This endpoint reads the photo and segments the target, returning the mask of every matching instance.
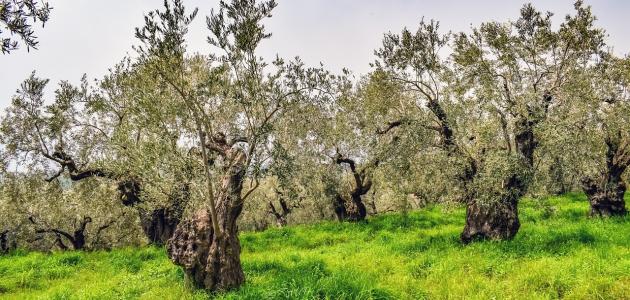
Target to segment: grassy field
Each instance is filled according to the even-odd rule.
[[[222,299],[529,299],[630,299],[630,223],[628,217],[603,220],[586,218],[587,202],[581,194],[571,194],[542,200],[523,200],[521,207],[522,228],[514,240],[505,242],[480,242],[464,247],[457,241],[464,222],[464,209],[445,210],[439,206],[405,215],[393,214],[373,218],[364,224],[342,224],[330,222],[241,234],[242,260],[248,283],[240,290],[218,295],[211,295],[187,288],[182,271],[170,263],[163,248],[124,249],[107,252],[70,252],[49,254],[17,252],[0,258],[0,299],[203,299],[215,297]]]

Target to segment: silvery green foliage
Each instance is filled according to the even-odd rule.
[[[347,165],[334,163],[337,153],[354,160],[360,168],[369,167],[374,185],[367,204],[373,201],[378,212],[424,206],[428,202],[453,202],[472,197],[483,203],[519,196],[525,189],[506,189],[508,179],[516,178],[533,193],[552,193],[559,183],[570,190],[583,175],[597,175],[605,165],[606,137],[628,140],[628,104],[629,58],[618,58],[603,51],[605,32],[595,26],[590,8],[576,0],[575,11],[555,26],[551,15],[524,4],[516,21],[482,23],[467,33],[440,32],[439,22],[421,20],[417,29],[386,33],[370,74],[356,79],[347,69],[337,76],[321,66],[307,67],[299,58],[266,60],[259,56],[258,47],[273,35],[262,25],[276,6],[275,1],[258,2],[251,0],[222,1],[206,19],[209,55],[188,53],[185,34],[199,12],[186,10],[181,0],[166,1],[163,9],[147,13],[144,26],[136,29],[138,58],[125,58],[103,78],[90,84],[85,76],[78,87],[62,81],[49,96],[43,90],[52,83],[33,74],[23,82],[2,118],[0,140],[2,144],[2,211],[7,215],[2,226],[33,232],[27,212],[39,215],[40,222],[65,228],[88,215],[103,224],[119,215],[122,226],[138,222],[116,204],[115,179],[97,178],[75,183],[54,153],[61,149],[83,170],[99,170],[117,179],[134,177],[142,183],[142,203],[137,207],[148,210],[167,205],[182,183],[190,184],[193,198],[182,210],[207,205],[207,181],[215,188],[229,161],[211,151],[203,160],[203,146],[221,134],[246,157],[244,228],[262,228],[273,221],[268,212],[269,200],[277,201],[279,190],[295,208],[288,220],[294,224],[333,217],[329,202],[338,193],[350,190],[354,181]],[[532,157],[520,150],[515,139],[525,129],[533,131]],[[463,186],[461,179],[473,173],[472,179]],[[46,202],[48,193],[54,194],[54,202]]]
[[[425,144],[419,144],[419,153],[435,153],[434,158],[445,155],[445,159],[436,159],[432,167],[425,168],[426,173],[437,167],[449,175],[446,184],[476,169],[475,183],[468,186],[471,196],[483,201],[500,198],[506,193],[521,192],[506,190],[506,179],[515,176],[526,186],[531,182],[532,174],[539,165],[533,162],[542,158],[542,153],[536,150],[546,140],[545,123],[548,117],[555,114],[568,100],[565,90],[570,87],[572,74],[589,62],[601,51],[603,44],[603,31],[595,27],[590,9],[577,0],[574,14],[567,16],[557,30],[551,23],[551,13],[542,13],[530,5],[523,6],[519,20],[507,22],[491,22],[472,28],[472,33],[439,34],[439,22],[422,20],[416,32],[405,29],[399,34],[386,34],[382,47],[375,52],[378,58],[374,65],[377,70],[398,84],[416,109],[403,109],[391,119],[412,125],[415,120],[416,131],[433,135],[440,151],[436,152]],[[520,144],[516,141],[528,131],[533,132],[531,140]],[[429,184],[441,184],[439,178]],[[404,102],[399,101],[398,107],[404,108]]]
[[[0,23],[3,27],[0,31],[0,37],[1,49],[2,54],[7,54],[19,48],[20,40],[27,47],[27,51],[32,48],[37,49],[38,42],[32,27],[36,22],[41,22],[42,26],[48,21],[51,9],[48,2],[33,0],[2,0],[0,3]]]
[[[599,176],[605,172],[607,167],[606,156],[607,148],[606,141],[609,140],[620,145],[618,161],[624,159],[623,153],[628,151],[624,145],[630,142],[630,97],[628,91],[630,80],[630,59],[626,57],[618,57],[610,53],[602,53],[594,63],[588,65],[573,75],[571,88],[567,90],[567,94],[572,99],[554,121],[555,126],[549,130],[551,137],[555,138],[551,150],[560,149],[564,158],[571,162],[577,180],[587,177]],[[567,148],[573,151],[561,151]]]

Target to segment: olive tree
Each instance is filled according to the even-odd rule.
[[[221,1],[218,8],[206,19],[211,35],[207,41],[221,54],[206,56],[187,56],[185,38],[189,25],[197,14],[197,10],[187,13],[181,1],[166,2],[164,10],[151,12],[145,18],[145,25],[135,32],[141,44],[136,48],[140,56],[140,62],[148,67],[162,84],[162,91],[172,91],[176,96],[172,100],[183,104],[186,109],[182,112],[190,143],[196,144],[206,185],[203,204],[178,226],[168,245],[169,256],[177,264],[183,267],[187,275],[196,286],[211,290],[223,290],[238,287],[245,281],[241,265],[237,221],[242,211],[243,204],[259,186],[261,176],[270,163],[275,127],[285,111],[303,101],[317,96],[316,83],[329,77],[328,73],[318,69],[306,69],[299,60],[287,62],[279,57],[269,64],[257,55],[258,44],[270,37],[262,23],[276,5],[273,1],[259,3],[249,0],[236,0],[228,3]]]
[[[179,152],[180,148],[176,143],[178,135],[163,129],[166,119],[157,124],[144,118],[147,98],[157,101],[163,99],[165,95],[157,95],[144,92],[150,83],[141,67],[131,66],[129,60],[124,60],[94,86],[89,85],[84,75],[81,86],[76,87],[64,81],[55,92],[54,103],[46,104],[44,90],[49,80],[39,78],[33,73],[22,85],[2,119],[2,141],[6,148],[6,155],[16,164],[48,174],[47,182],[69,179],[75,183],[96,178],[104,185],[116,184],[120,203],[136,209],[147,238],[151,243],[164,244],[172,234],[188,200],[185,174],[187,155]],[[148,193],[156,190],[153,178],[157,173],[170,179],[170,186],[162,187],[161,193]],[[155,168],[157,153],[170,153],[170,165],[159,170]],[[159,106],[166,110],[169,106]],[[158,157],[168,160],[164,155]],[[158,201],[161,197],[167,200]]]
[[[405,29],[400,35],[386,34],[382,48],[377,51],[376,67],[384,70],[407,91],[416,96],[415,101],[420,110],[429,110],[434,119],[423,127],[434,129],[443,153],[455,161],[454,177],[461,187],[467,207],[466,226],[461,236],[462,242],[469,242],[476,238],[509,239],[517,233],[520,226],[518,215],[518,201],[528,190],[535,165],[536,151],[539,145],[538,128],[547,118],[549,111],[566,101],[563,90],[567,85],[567,77],[590,61],[592,55],[599,52],[603,44],[603,32],[594,27],[594,18],[589,9],[579,1],[575,3],[575,14],[567,16],[557,30],[551,26],[551,13],[543,14],[528,4],[522,7],[519,20],[505,23],[496,22],[484,23],[469,33],[454,34],[450,59],[444,58],[444,47],[449,45],[449,35],[439,33],[437,22],[422,23],[415,33]],[[390,122],[390,127],[402,125],[400,120]]]
[[[42,185],[44,174],[32,172],[7,172],[2,182],[2,196],[0,200],[0,206],[3,207],[2,216],[9,224],[3,224],[9,234],[6,241],[11,248],[18,247],[43,251],[55,249],[66,250],[70,249],[77,250],[107,249],[124,245],[138,244],[139,238],[137,220],[127,207],[115,205],[116,197],[112,197],[114,187],[100,184],[97,180],[85,180],[70,187],[67,181],[57,181]]]
[[[630,103],[628,90],[630,81],[630,61],[629,57],[619,58],[605,52],[598,63],[582,71],[576,78],[576,85],[571,91],[574,101],[567,115],[570,119],[561,130],[576,131],[573,147],[581,157],[581,181],[583,190],[587,196],[590,204],[590,216],[604,216],[627,215],[624,197],[626,186],[622,177],[630,164]]]

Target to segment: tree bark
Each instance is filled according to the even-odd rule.
[[[173,235],[177,226],[181,221],[183,212],[190,198],[190,186],[188,182],[183,182],[176,189],[170,197],[170,201],[166,207],[161,207],[148,212],[144,210],[140,210],[140,217],[143,230],[150,243],[156,245],[165,245]]]
[[[150,244],[155,245],[164,245],[172,237],[177,225],[180,221],[181,213],[176,212],[170,207],[161,207],[153,210],[149,212],[145,211],[140,211],[142,229]]]
[[[339,221],[357,222],[365,220],[367,215],[367,210],[365,205],[361,198],[362,195],[359,195],[356,190],[351,193],[351,200],[344,200],[342,196],[338,194],[335,198],[334,207],[335,213]]]
[[[505,181],[505,190],[498,199],[489,203],[481,203],[473,196],[467,200],[466,225],[460,236],[462,242],[466,244],[478,239],[507,240],[512,239],[517,233],[520,227],[520,223],[518,215],[518,201],[527,191],[529,184],[528,180],[524,178],[526,173],[533,168],[534,152],[538,145],[534,133],[534,126],[540,121],[530,114],[521,117],[516,121],[514,131],[516,151],[520,166]],[[550,100],[546,93],[544,99],[547,104]]]
[[[279,227],[283,227],[287,225],[287,217],[289,213],[290,215],[291,210],[287,205],[281,195],[279,195],[280,197],[278,201],[279,201],[281,210],[276,209],[276,208],[272,201],[268,201],[269,209],[270,207],[269,213],[275,217],[276,221],[276,225]],[[276,193],[280,194],[279,192]]]
[[[624,195],[626,190],[626,185],[620,180],[612,180],[605,181],[605,184],[599,184],[589,178],[587,178],[582,181],[583,189],[590,203],[590,207],[589,216],[594,217],[622,216],[628,214],[625,205]]]
[[[14,238],[12,238],[12,234],[11,230],[5,230],[0,232],[0,254],[4,254],[9,252],[17,247],[17,244]]]
[[[197,287],[212,291],[218,291],[236,288],[243,284],[245,279],[240,260],[240,243],[238,237],[238,230],[236,222],[242,210],[242,200],[241,195],[245,171],[245,155],[236,149],[236,153],[225,155],[231,158],[224,160],[229,164],[226,168],[216,201],[217,221],[222,234],[218,235],[214,232],[213,225],[208,208],[204,208],[196,212],[192,217],[181,222],[177,227],[173,236],[168,243],[168,255],[175,264],[182,266],[189,280]]]
[[[472,201],[467,205],[466,214],[466,224],[464,229],[460,236],[462,242],[466,244],[479,239],[506,240],[513,238],[520,228],[520,224],[518,214],[518,199],[515,197],[507,196],[497,203],[487,204],[483,204],[476,201]]]
[[[589,216],[594,217],[622,216],[627,214],[624,197],[626,186],[622,179],[622,175],[630,164],[630,142],[622,138],[620,132],[615,136],[608,135],[605,141],[607,146],[606,159],[606,170],[596,179],[586,177],[582,179],[582,186],[590,204],[590,209]]]
[[[366,207],[362,199],[363,195],[367,194],[371,188],[372,182],[367,173],[369,172],[368,168],[379,164],[378,160],[371,164],[366,165],[362,170],[357,170],[356,163],[352,159],[345,157],[338,153],[335,161],[338,165],[344,163],[349,165],[351,171],[354,179],[354,185],[350,195],[350,199],[345,199],[339,192],[335,197],[333,204],[335,212],[339,221],[345,221],[356,222],[365,220],[367,213]]]
[[[75,230],[70,233],[60,229],[54,228],[49,228],[37,229],[35,232],[39,234],[45,234],[43,233],[54,234],[56,237],[56,242],[60,249],[66,250],[69,248],[62,242],[62,237],[68,240],[72,246],[72,250],[81,250],[85,249],[86,245],[86,240],[85,233],[88,224],[92,222],[92,219],[89,217],[84,217]],[[29,220],[32,224],[37,225],[34,217],[30,215]]]

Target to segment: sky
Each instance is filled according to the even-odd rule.
[[[414,30],[422,18],[439,20],[442,31],[469,31],[471,27],[487,21],[504,21],[517,19],[520,8],[526,1],[498,0],[459,1],[451,0],[277,0],[278,6],[273,13],[273,17],[265,22],[268,31],[273,33],[272,38],[261,45],[259,55],[271,59],[277,55],[287,58],[298,56],[308,65],[316,65],[321,62],[335,73],[346,67],[359,76],[370,71],[369,63],[374,60],[373,51],[379,47],[385,32],[399,32],[404,26]],[[25,47],[6,55],[0,54],[0,109],[7,107],[20,84],[34,69],[38,76],[51,79],[46,97],[51,100],[55,88],[61,79],[77,84],[84,73],[90,78],[101,78],[113,66],[127,55],[135,55],[132,46],[138,44],[134,36],[134,29],[143,25],[143,15],[152,10],[162,7],[163,0],[110,0],[104,1],[48,0],[53,8],[50,18],[43,29],[37,25],[35,29],[39,42],[38,50],[27,52]],[[605,28],[609,36],[607,43],[619,54],[630,53],[630,1],[620,0],[586,0],[587,5],[591,5],[599,26]],[[213,50],[205,40],[209,33],[205,25],[205,16],[210,14],[211,9],[218,7],[218,0],[183,0],[187,8],[199,7],[199,13],[188,34],[189,52],[209,53]],[[556,25],[573,9],[573,0],[530,1],[540,10],[553,12]]]

